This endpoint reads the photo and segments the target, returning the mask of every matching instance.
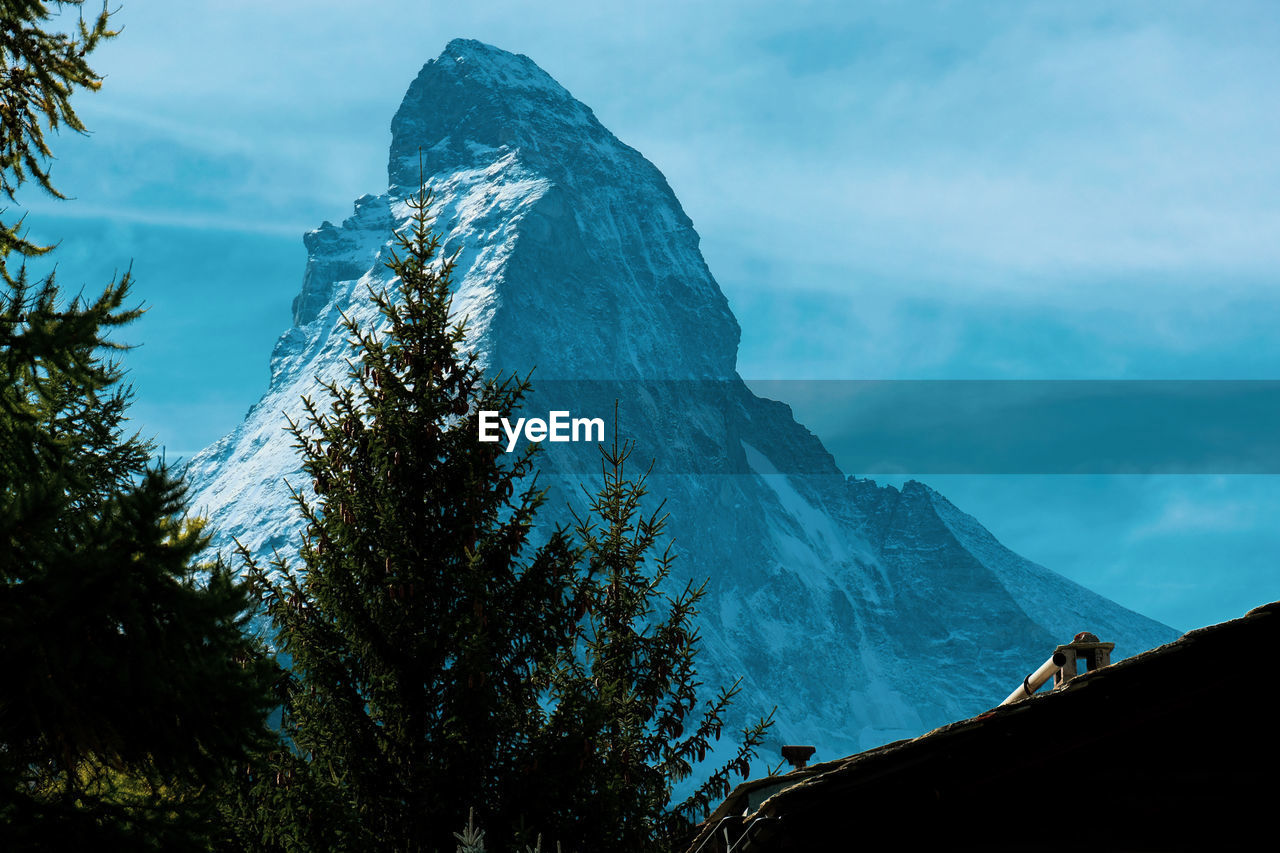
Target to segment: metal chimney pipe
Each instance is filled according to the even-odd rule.
[[[1051,657],[1035,671],[1024,678],[1023,684],[1014,690],[999,706],[1003,706],[1023,699],[1030,696],[1061,669],[1066,662],[1066,655],[1060,651],[1055,651]]]

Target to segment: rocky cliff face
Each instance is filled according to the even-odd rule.
[[[637,458],[656,460],[650,494],[667,501],[680,578],[712,578],[703,610],[704,680],[712,686],[742,674],[746,686],[737,708],[744,718],[778,706],[777,741],[816,744],[819,758],[832,758],[982,711],[998,702],[1059,643],[1087,627],[1130,654],[1174,639],[1177,632],[1123,608],[1003,548],[981,525],[928,487],[912,481],[901,490],[843,476],[817,438],[793,420],[788,406],[753,396],[734,372],[740,329],[698,249],[698,235],[658,169],[600,125],[592,113],[529,60],[474,41],[456,40],[421,70],[393,121],[387,194],[357,199],[354,215],[337,227],[327,222],[305,236],[309,257],[292,325],[271,354],[271,387],[238,428],[191,461],[195,507],[210,516],[224,547],[234,536],[256,551],[291,553],[298,528],[286,483],[301,483],[283,415],[297,415],[302,394],[323,398],[318,382],[345,378],[347,351],[339,313],[376,324],[367,288],[384,288],[391,230],[408,218],[403,199],[423,182],[432,190],[446,251],[460,249],[454,311],[470,320],[471,342],[491,371],[537,370],[529,412],[560,408],[612,422],[616,399],[621,433],[637,439]],[[542,481],[553,487],[544,521],[564,520],[599,466],[594,445],[544,445]]]

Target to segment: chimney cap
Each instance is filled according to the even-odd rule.
[[[1100,641],[1096,634],[1086,631],[1077,633],[1070,643],[1058,646],[1056,650],[1060,652],[1069,650],[1078,655],[1087,653],[1091,654],[1097,651],[1106,652],[1109,658],[1109,653],[1115,649],[1115,643]]]
[[[814,746],[802,745],[783,745],[781,748],[782,757],[797,770],[805,767],[809,758],[815,753],[816,749]]]

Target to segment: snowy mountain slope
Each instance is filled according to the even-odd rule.
[[[788,406],[753,396],[734,371],[740,329],[699,251],[697,234],[659,170],[601,126],[592,113],[529,60],[474,41],[456,40],[421,70],[393,121],[387,194],[359,198],[352,218],[305,235],[309,258],[293,321],[271,355],[271,387],[238,428],[191,461],[195,508],[210,516],[224,548],[234,536],[255,551],[290,553],[297,528],[286,483],[301,484],[283,413],[298,414],[302,394],[321,398],[318,381],[343,379],[348,353],[339,323],[342,311],[365,324],[378,321],[365,297],[369,287],[384,288],[391,229],[407,218],[403,199],[424,180],[433,193],[447,252],[460,248],[454,310],[469,321],[471,341],[490,370],[537,370],[529,412],[560,408],[611,421],[616,399],[621,433],[637,439],[637,459],[656,459],[650,494],[665,501],[678,551],[677,580],[712,578],[703,610],[704,681],[711,685],[744,676],[740,716],[757,715],[778,704],[777,741],[817,744],[820,758],[836,757],[994,706],[1059,643],[1088,628],[1132,653],[1175,638],[1176,632],[1114,604],[1000,546],[976,521],[918,482],[899,489],[844,477],[818,439],[794,421]],[[543,445],[541,482],[552,487],[543,520],[562,522],[599,465],[594,445]]]

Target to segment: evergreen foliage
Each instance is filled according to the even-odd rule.
[[[555,740],[546,746],[560,767],[572,766],[575,748],[583,751],[570,785],[558,792],[563,802],[547,801],[543,809],[560,817],[555,824],[562,838],[580,843],[582,850],[668,851],[730,791],[733,774],[746,779],[751,761],[772,723],[772,715],[744,728],[732,758],[708,777],[682,802],[672,803],[673,785],[689,777],[721,737],[725,714],[741,686],[737,682],[699,709],[696,665],[699,637],[694,621],[707,585],[689,583],[673,598],[662,591],[668,583],[674,558],[671,543],[658,552],[666,520],[661,505],[650,513],[643,512],[647,473],[629,479],[625,466],[635,446],[618,443],[616,432],[611,448],[601,447],[603,482],[597,493],[588,495],[590,513],[576,519],[575,535],[582,544],[586,573],[578,594],[584,618],[576,627],[576,647],[563,660],[552,683],[556,706],[548,730]]]
[[[259,776],[247,807],[265,819],[257,834],[267,845],[290,849],[390,849],[406,851],[449,849],[457,822],[473,804],[491,839],[503,844],[521,816],[520,791],[540,717],[539,704],[549,668],[572,629],[575,553],[559,531],[537,550],[529,546],[533,516],[543,497],[534,485],[519,486],[532,469],[528,451],[508,462],[500,445],[476,442],[478,409],[513,411],[527,386],[516,379],[485,381],[475,355],[461,350],[466,328],[449,323],[451,259],[439,257],[439,237],[430,230],[427,194],[408,200],[414,214],[389,265],[399,282],[397,296],[371,294],[388,327],[381,335],[345,321],[355,353],[348,387],[330,386],[328,412],[306,400],[306,423],[290,423],[315,497],[295,493],[306,528],[300,551],[303,573],[281,561],[261,567],[242,549],[292,671],[281,696],[288,743]]]
[[[184,518],[183,486],[169,471],[149,466],[151,444],[123,433],[129,390],[120,387],[121,368],[102,354],[115,348],[106,332],[136,317],[138,310],[122,308],[130,287],[127,275],[90,304],[74,300],[60,311],[53,276],[32,289],[20,270],[15,286],[0,298],[0,641],[0,685],[0,832],[56,850],[55,838],[96,848],[116,842],[137,848],[195,842],[208,832],[214,802],[209,792],[243,757],[270,709],[267,663],[241,630],[248,607],[247,588],[233,581],[226,567],[199,565],[196,557],[208,543],[199,525]]]
[[[249,602],[246,589],[222,565],[200,565],[197,556],[208,544],[199,524],[185,518],[184,486],[170,471],[150,464],[152,444],[124,431],[129,393],[109,335],[141,314],[126,306],[131,282],[126,273],[94,299],[61,300],[53,274],[33,285],[22,265],[5,266],[0,292],[0,650],[0,849],[180,849],[207,846],[214,832],[215,792],[263,735],[272,670],[242,630]],[[50,15],[45,3],[3,1],[0,10],[0,185],[9,196],[29,177],[51,193],[41,124],[82,129],[67,100],[74,88],[97,88],[97,79],[82,60],[108,32],[105,13],[76,39],[40,30]],[[39,251],[6,224],[0,244],[0,263]]]
[[[457,853],[485,853],[484,832],[474,825],[474,808],[469,814],[467,826],[459,833],[453,835],[458,842]]]
[[[51,3],[34,0],[0,0],[0,190],[13,202],[16,190],[30,179],[53,197],[64,198],[50,180],[48,161],[52,155],[44,135],[46,129],[56,131],[62,126],[81,133],[86,130],[71,105],[70,97],[77,89],[98,90],[102,79],[89,65],[87,57],[104,41],[118,34],[109,28],[109,13],[105,4],[91,25],[81,19],[74,34],[48,30],[52,7],[81,6],[85,0],[57,0]],[[21,220],[13,223],[0,222],[0,272],[7,283],[13,281],[7,262],[11,254],[22,258],[45,253],[51,247],[35,245],[24,237]]]
[[[297,566],[279,558],[264,566],[239,547],[291,670],[281,686],[284,744],[249,774],[237,826],[244,846],[289,850],[381,849],[406,851],[450,849],[460,815],[473,814],[466,843],[478,846],[477,824],[495,849],[517,849],[550,838],[568,850],[660,850],[727,789],[731,772],[743,774],[768,722],[751,727],[736,755],[687,802],[671,809],[672,785],[687,776],[717,738],[736,685],[695,715],[697,635],[691,624],[702,588],[689,586],[673,601],[662,594],[672,555],[648,561],[663,528],[662,517],[639,515],[645,484],[624,477],[625,449],[606,453],[605,485],[590,507],[600,521],[579,520],[580,546],[560,528],[535,538],[534,515],[544,499],[532,471],[534,449],[507,455],[500,444],[477,441],[479,411],[517,412],[528,380],[485,378],[474,353],[465,350],[466,324],[449,321],[453,258],[440,257],[440,239],[431,229],[430,194],[422,190],[408,201],[412,214],[388,265],[398,282],[394,294],[370,292],[384,330],[368,330],[344,317],[353,354],[348,385],[328,384],[326,410],[305,399],[305,419],[289,423],[310,489],[293,493],[305,526]]]

